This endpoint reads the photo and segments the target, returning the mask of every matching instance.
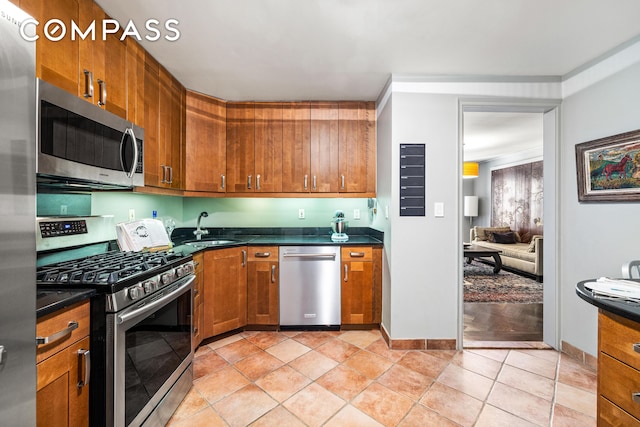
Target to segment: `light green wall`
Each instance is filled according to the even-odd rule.
[[[36,198],[37,202],[37,216],[58,216],[62,215],[79,216],[89,215],[91,212],[91,194],[65,194],[43,193],[39,193]]]
[[[197,218],[201,211],[209,212],[209,217],[203,220],[203,225],[209,227],[329,227],[335,211],[339,209],[343,210],[351,227],[369,227],[373,219],[367,207],[367,198],[350,198],[346,199],[330,198],[216,198],[212,199],[202,198],[184,198],[183,221],[184,226],[195,226]],[[354,209],[360,209],[361,220],[353,220]],[[298,219],[298,209],[305,209],[305,219]]]
[[[129,217],[129,210],[134,208],[135,214],[135,219],[152,218],[152,213],[155,209],[159,218],[164,219],[169,217],[173,219],[177,226],[181,226],[183,214],[183,201],[181,197],[164,196],[143,194],[126,192],[96,192],[92,194],[91,215],[104,215],[109,214],[114,215],[114,219],[115,223],[128,221]]]

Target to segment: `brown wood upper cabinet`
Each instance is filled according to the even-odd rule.
[[[144,120],[145,109],[144,104],[145,60],[145,51],[139,43],[132,39],[128,39],[126,45],[126,51],[127,55],[126,59],[127,81],[127,119],[144,129],[145,125]]]
[[[254,157],[255,153],[255,103],[227,102],[227,138],[226,142],[227,152],[227,192],[253,192],[255,187]]]
[[[144,97],[145,112],[144,116],[145,128],[145,143],[144,147],[145,165],[145,185],[173,189],[181,189],[183,184],[184,159],[183,155],[185,114],[186,90],[173,76],[152,57],[148,53],[145,58]]]
[[[185,152],[186,156],[185,179],[185,190],[190,191],[196,191],[225,192],[226,182],[226,103],[221,100],[188,90],[186,96],[186,133]]]
[[[254,191],[259,192],[282,192],[283,140],[283,105],[280,103],[255,103],[255,129],[254,152],[254,162],[255,184]]]
[[[310,130],[311,164],[311,178],[310,190],[313,192],[339,192],[339,186],[338,171],[339,137],[338,131],[339,107],[337,102],[311,102],[311,109],[310,113],[311,119]]]
[[[340,102],[338,111],[339,161],[339,192],[354,193],[362,193],[375,190],[375,104],[364,102]]]
[[[286,193],[297,193],[301,192],[306,193],[310,192],[311,176],[311,147],[310,143],[311,111],[309,102],[292,102],[290,103],[283,103],[283,135],[282,158],[282,191]]]

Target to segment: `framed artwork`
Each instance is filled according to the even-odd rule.
[[[619,202],[640,201],[640,130],[636,130],[575,145],[576,155],[578,198],[580,202],[588,202],[615,201]]]

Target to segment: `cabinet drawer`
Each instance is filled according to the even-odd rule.
[[[45,344],[37,345],[36,355],[38,363],[82,338],[89,335],[90,326],[89,322],[90,310],[90,306],[89,301],[81,302],[38,319],[36,327],[36,337],[51,337],[60,336],[56,339],[51,339],[49,343]],[[74,328],[73,322],[77,323],[77,328]],[[62,331],[71,331],[68,333],[62,333]]]
[[[600,396],[598,398],[598,418],[597,422],[598,426],[617,426],[640,427],[640,421],[623,410],[604,397]]]
[[[278,246],[252,246],[248,248],[249,255],[247,261],[278,261],[279,252],[278,251]]]
[[[352,260],[357,261],[372,261],[372,247],[342,247],[341,252],[341,257],[343,262]]]
[[[635,368],[640,370],[640,353],[634,350],[634,344],[638,344],[638,350],[640,351],[640,325],[637,323],[610,313],[604,313],[600,310],[599,315],[599,350]]]
[[[638,419],[640,416],[640,399],[637,403],[633,398],[633,394],[640,393],[640,372],[611,357],[605,353],[600,353],[598,364],[598,373],[599,377],[598,388],[598,393]]]

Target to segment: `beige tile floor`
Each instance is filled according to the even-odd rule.
[[[553,350],[525,349],[474,349],[462,351],[390,351],[378,331],[342,331],[338,332],[245,332],[199,347],[194,363],[194,385],[168,424],[173,427],[191,426],[460,426],[596,426],[596,374],[570,358]]]

